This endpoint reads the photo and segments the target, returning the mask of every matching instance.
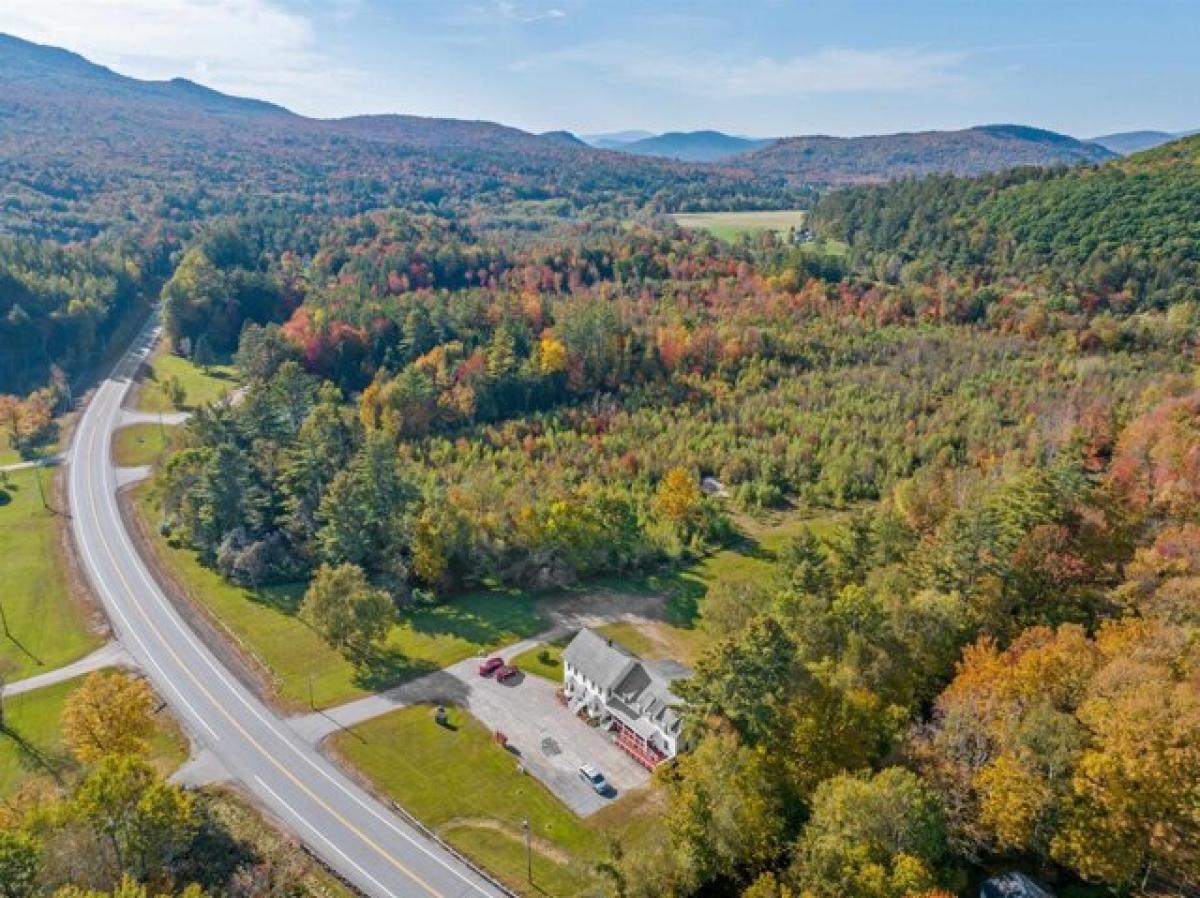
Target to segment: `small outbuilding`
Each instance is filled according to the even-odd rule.
[[[1055,898],[1054,894],[1028,876],[1018,871],[1010,871],[990,878],[983,883],[980,892],[980,898]]]

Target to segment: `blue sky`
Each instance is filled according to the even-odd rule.
[[[711,128],[762,136],[809,133],[860,134],[1016,121],[1083,136],[1136,128],[1200,129],[1200,0],[642,0],[2,0],[0,30],[76,50],[125,74],[155,78],[183,75],[219,89],[274,100],[306,114],[326,116],[384,112],[491,119],[533,130],[565,128],[581,133],[637,128],[652,130]]]

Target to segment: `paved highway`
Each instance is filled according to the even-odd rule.
[[[299,736],[237,680],[205,646],[167,600],[125,529],[116,500],[117,482],[110,451],[112,433],[119,421],[121,405],[133,375],[158,336],[157,321],[152,319],[106,381],[95,392],[79,422],[68,457],[70,509],[73,533],[81,563],[106,609],[117,636],[195,738],[223,763],[227,771],[321,858],[366,894],[383,898],[492,898],[503,893],[367,794]]]

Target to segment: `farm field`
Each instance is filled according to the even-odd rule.
[[[516,758],[493,741],[488,730],[461,708],[448,707],[449,726],[436,725],[429,705],[418,705],[397,710],[332,738],[333,749],[367,776],[375,786],[452,844],[518,890],[564,898],[607,895],[606,884],[593,873],[593,864],[603,859],[605,835],[619,836],[626,847],[648,837],[655,822],[655,795],[651,790],[631,794],[583,822],[532,777],[518,772]],[[527,889],[522,820],[529,819],[533,836],[533,889]]]
[[[46,672],[82,657],[101,645],[102,639],[88,628],[88,609],[72,598],[59,554],[56,511],[43,509],[35,470],[25,469],[1,475],[0,486],[0,580],[4,585],[0,600],[7,632],[0,628],[0,664],[4,665],[11,681]],[[50,509],[60,509],[61,499],[55,494],[53,473],[47,469],[40,474]]]
[[[735,240],[742,235],[765,231],[785,232],[794,227],[799,228],[803,227],[807,218],[807,210],[764,210],[758,211],[688,213],[679,213],[672,216],[681,227],[708,231],[721,239]]]

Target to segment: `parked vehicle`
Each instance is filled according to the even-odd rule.
[[[480,676],[486,677],[491,675],[505,666],[503,659],[499,657],[491,657],[480,664],[478,671]]]
[[[581,779],[588,783],[597,794],[603,796],[608,795],[611,789],[610,785],[604,776],[597,768],[590,764],[585,764],[579,768],[578,773]]]
[[[503,682],[515,676],[519,672],[517,668],[511,665],[505,664],[496,669],[495,676],[498,681]]]

